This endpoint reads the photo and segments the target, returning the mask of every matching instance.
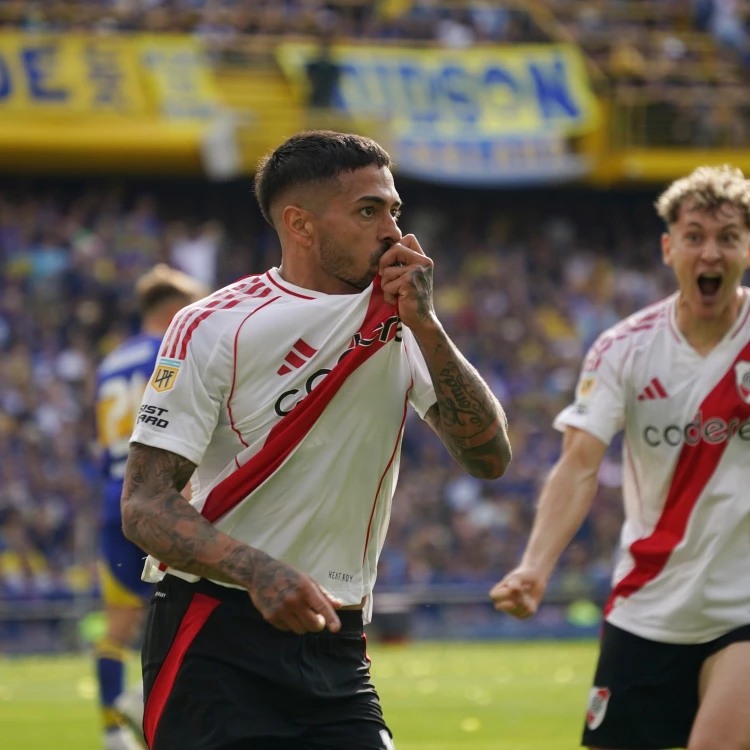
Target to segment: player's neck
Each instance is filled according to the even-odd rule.
[[[677,301],[676,314],[677,326],[691,347],[702,356],[708,355],[723,339],[735,323],[745,300],[745,292],[740,288],[732,303],[717,317],[709,320],[701,319],[693,313],[680,297]]]
[[[336,277],[329,274],[319,267],[308,267],[302,264],[298,264],[288,260],[284,260],[278,269],[279,274],[284,281],[291,285],[324,294],[332,295],[359,294],[361,290]]]

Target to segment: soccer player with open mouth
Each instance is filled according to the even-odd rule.
[[[587,710],[583,745],[601,750],[659,750],[679,747],[691,750],[739,750],[750,747],[750,499],[750,289],[741,285],[750,253],[750,185],[737,169],[703,167],[671,185],[656,203],[667,228],[662,237],[663,260],[674,271],[679,290],[670,297],[630,317],[598,337],[585,360],[574,403],[558,416],[554,425],[564,432],[562,455],[544,485],[531,538],[519,566],[490,592],[497,608],[522,619],[535,613],[555,564],[587,515],[596,492],[599,466],[615,433],[625,430],[623,495],[626,517],[621,537],[621,555],[606,608],[599,661]]]
[[[280,235],[282,266],[238,281],[178,314],[167,333],[142,409],[159,413],[161,421],[140,421],[133,434],[122,499],[123,526],[127,536],[149,554],[144,576],[157,584],[148,615],[143,654],[146,738],[151,750],[386,750],[393,746],[370,675],[362,629],[372,610],[372,592],[398,474],[401,441],[409,403],[435,429],[456,461],[475,477],[501,477],[511,458],[505,414],[491,391],[443,331],[432,304],[432,264],[413,235],[402,236],[397,223],[401,208],[386,151],[368,138],[315,130],[290,138],[259,165],[255,190],[263,215]],[[193,499],[189,504],[179,492],[192,477]]]

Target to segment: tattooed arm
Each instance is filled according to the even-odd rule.
[[[173,569],[222,582],[235,584],[247,589],[254,603],[268,621],[280,629],[299,633],[320,631],[326,626],[334,632],[341,626],[333,608],[341,604],[333,600],[312,579],[288,565],[218,530],[197,512],[181,493],[196,467],[193,463],[174,453],[133,442],[130,449],[121,501],[123,531],[126,537],[152,556]]]
[[[437,319],[432,302],[433,263],[425,256],[413,235],[407,235],[389,249],[380,260],[381,285],[386,301],[396,303],[403,323],[410,328],[420,347],[429,371],[438,401],[427,413],[425,418],[440,437],[455,460],[473,476],[490,479],[502,476],[511,460],[511,449],[507,432],[507,419],[501,406],[481,377],[452,343]]]
[[[425,419],[440,437],[451,455],[469,474],[478,478],[493,479],[503,475],[511,459],[511,449],[507,433],[507,420],[502,407],[478,373],[464,358],[442,329],[439,325],[433,330],[415,334],[429,371],[438,400],[426,413]]]

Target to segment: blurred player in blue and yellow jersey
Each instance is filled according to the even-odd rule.
[[[104,721],[106,750],[128,750],[141,747],[138,712],[142,713],[142,698],[125,693],[125,661],[128,650],[139,633],[145,608],[153,586],[141,580],[145,554],[123,536],[121,528],[120,501],[130,438],[146,385],[153,372],[163,337],[174,315],[182,308],[206,295],[209,291],[187,275],[161,264],[139,279],[135,289],[142,321],[141,333],[125,342],[104,359],[98,370],[96,397],[96,417],[99,439],[103,452],[103,467],[105,478],[101,527],[101,586],[107,622],[107,634],[97,645],[97,670]]]

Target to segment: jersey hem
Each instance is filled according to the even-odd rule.
[[[617,617],[617,612],[613,611],[604,619],[608,622],[618,628],[641,638],[655,642],[680,645],[698,645],[708,643],[717,639],[738,628],[750,623],[750,616],[745,622],[727,623],[711,630],[698,633],[688,633],[671,631],[664,628],[655,628],[635,623],[629,622]]]
[[[158,583],[169,575],[176,577],[193,584],[202,579],[198,576],[169,568],[164,571],[160,571],[156,562],[150,556],[146,562],[143,573],[142,580],[148,583]],[[357,592],[335,589],[325,585],[325,591],[335,598],[341,600],[343,606],[350,606],[360,603],[363,598],[372,599],[372,590],[368,591],[362,590]],[[215,585],[238,590],[246,590],[245,587],[225,582],[209,579],[208,580]]]
[[[566,427],[574,427],[588,433],[602,442],[606,445],[610,445],[614,436],[612,435],[607,435],[588,424],[582,424],[577,422],[577,420],[558,416],[553,422],[553,428],[560,432],[564,432]]]
[[[203,454],[195,451],[194,447],[189,444],[173,437],[164,437],[147,433],[144,435],[136,431],[131,438],[130,444],[136,443],[140,443],[149,447],[166,450],[181,456],[198,466],[203,458]]]

